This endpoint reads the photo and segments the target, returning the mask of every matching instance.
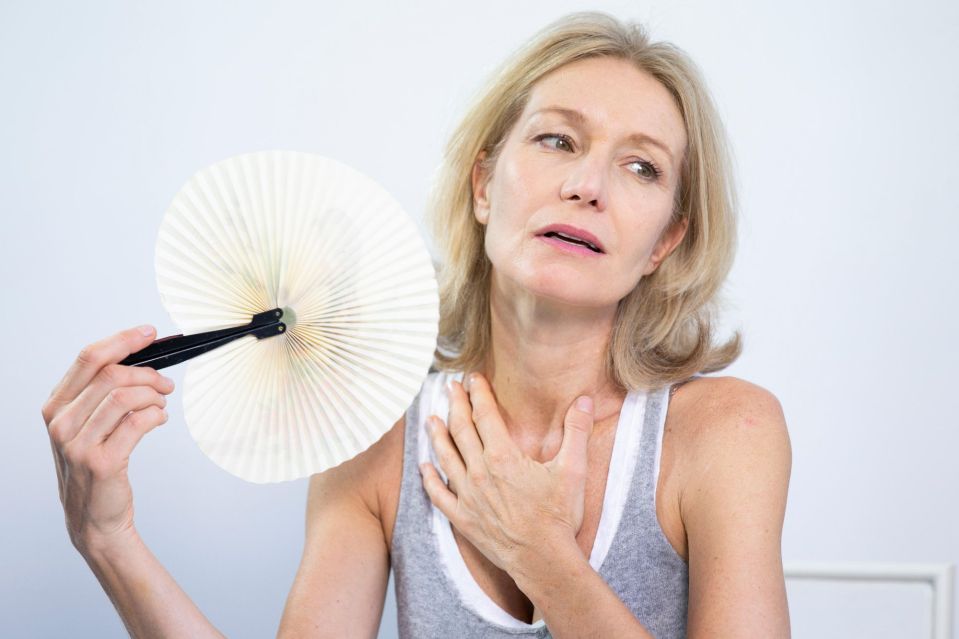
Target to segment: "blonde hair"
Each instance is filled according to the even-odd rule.
[[[549,24],[509,58],[494,73],[486,87],[478,93],[447,145],[428,204],[427,218],[442,261],[437,267],[440,290],[440,326],[433,368],[445,370],[475,370],[483,364],[491,346],[490,323],[491,263],[484,250],[484,227],[473,216],[472,167],[485,150],[484,164],[491,170],[507,136],[525,108],[534,85],[543,76],[571,62],[602,55],[629,61],[661,82],[673,96],[685,120],[687,142],[670,225],[689,221],[683,240],[652,274],[642,277],[636,287],[619,302],[607,354],[607,375],[621,389],[654,388],[727,367],[739,356],[742,346],[738,330],[723,345],[713,345],[719,292],[734,260],[736,241],[736,197],[725,130],[697,66],[682,50],[667,42],[651,43],[643,26],[633,23],[625,24],[603,12],[577,12]]]

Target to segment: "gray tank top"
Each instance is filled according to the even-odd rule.
[[[510,615],[486,595],[469,572],[456,545],[448,520],[431,502],[422,484],[418,463],[431,460],[442,475],[424,426],[429,415],[448,416],[448,402],[444,387],[449,378],[462,381],[462,373],[431,372],[406,413],[402,480],[391,550],[400,639],[419,639],[457,637],[552,637],[543,619],[531,625]],[[655,513],[655,492],[665,415],[668,406],[669,386],[652,391],[632,391],[626,396],[617,426],[601,517],[589,562],[656,639],[685,638],[688,591],[688,567],[664,536]]]

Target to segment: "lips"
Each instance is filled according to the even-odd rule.
[[[596,253],[605,253],[604,248],[598,238],[594,235],[583,229],[567,224],[552,224],[537,231],[536,236],[554,237],[572,244],[578,244],[586,247]]]

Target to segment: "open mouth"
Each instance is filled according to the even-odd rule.
[[[543,237],[548,237],[553,238],[572,244],[588,248],[590,250],[596,253],[603,253],[600,249],[594,245],[586,241],[568,236],[558,232],[551,231],[544,234]]]

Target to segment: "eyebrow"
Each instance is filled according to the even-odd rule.
[[[588,124],[588,119],[583,113],[577,110],[556,106],[549,106],[539,109],[532,113],[530,117],[541,113],[550,112],[554,112],[577,124],[584,126]],[[649,143],[661,149],[672,162],[673,160],[672,152],[666,144],[659,140],[647,134],[641,133],[633,133],[627,137],[628,141],[638,144]]]

